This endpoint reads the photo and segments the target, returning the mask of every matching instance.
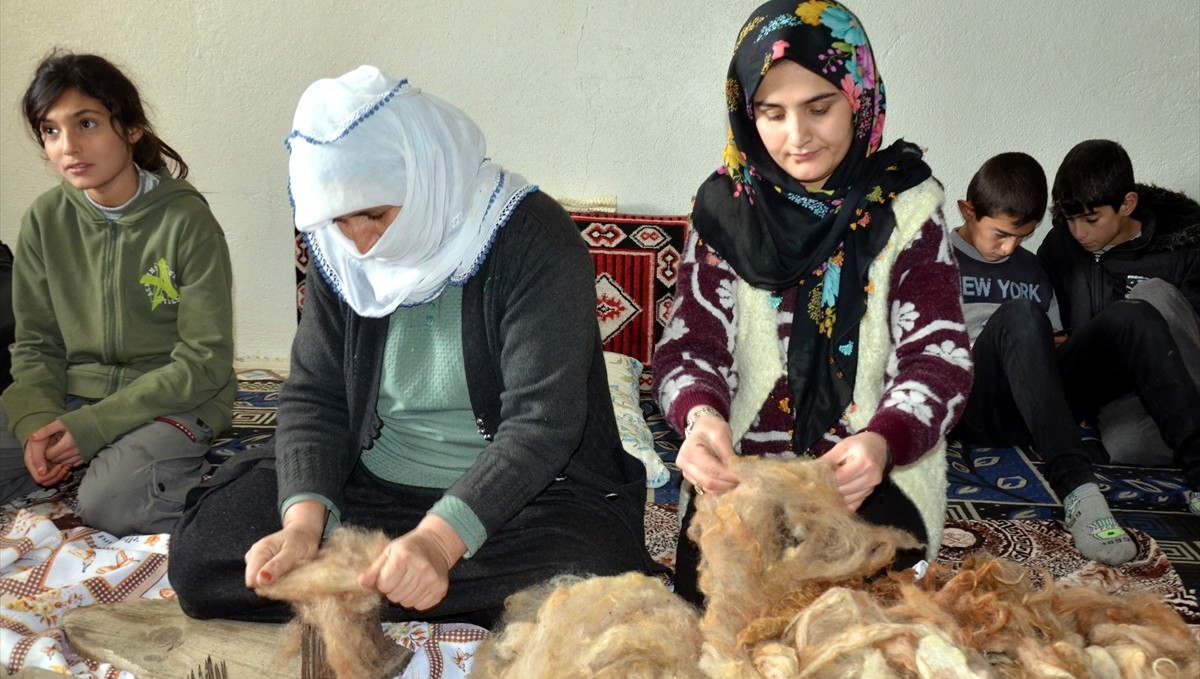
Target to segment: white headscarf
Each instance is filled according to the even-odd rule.
[[[473,275],[485,257],[496,234],[525,195],[535,190],[523,177],[505,171],[485,157],[485,139],[479,128],[459,109],[408,84],[407,80],[392,81],[375,67],[364,65],[338,78],[317,80],[302,94],[286,144],[290,154],[289,187],[296,227],[306,235],[312,259],[331,286],[360,316],[382,317],[400,307],[417,305],[437,297],[447,284],[462,285]],[[395,220],[368,252],[362,255],[331,221],[336,217],[383,205],[404,206]]]

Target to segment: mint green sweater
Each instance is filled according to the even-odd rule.
[[[110,223],[80,192],[65,182],[40,196],[23,217],[13,268],[13,300],[17,327],[12,372],[14,382],[4,393],[2,402],[17,440],[60,417],[87,461],[105,445],[158,416],[191,411],[218,433],[228,427],[237,382],[233,370],[231,267],[224,235],[203,197],[188,183],[160,172],[161,184],[138,199],[120,219]],[[68,394],[96,402],[66,414],[64,410]]]

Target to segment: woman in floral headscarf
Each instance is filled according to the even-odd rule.
[[[847,506],[871,522],[902,527],[925,546],[897,556],[897,568],[934,558],[939,548],[945,504],[944,434],[957,419],[971,383],[971,365],[958,288],[958,273],[941,212],[943,193],[917,147],[901,140],[881,149],[886,97],[870,44],[858,17],[834,1],[771,0],[752,13],[738,36],[726,84],[730,129],[723,165],[700,186],[671,318],[655,356],[656,391],[669,422],[685,435],[677,463],[694,494],[721,493],[739,483],[726,461],[737,455],[794,454],[819,456],[835,467],[838,486]],[[688,510],[678,546],[676,592],[696,602],[696,546],[687,536]]]

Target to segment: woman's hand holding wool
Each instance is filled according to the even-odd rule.
[[[864,501],[882,481],[886,471],[888,445],[883,436],[873,432],[863,432],[843,439],[820,458],[833,465],[839,493],[843,496],[846,506],[853,511],[857,511]]]
[[[428,514],[413,531],[391,541],[385,550],[359,578],[359,585],[375,588],[394,604],[408,609],[423,611],[431,609],[445,598],[449,587],[449,570],[466,554],[466,545],[449,524],[436,515]]]
[[[737,486],[740,481],[727,465],[726,461],[736,456],[732,443],[732,433],[729,425],[721,416],[710,409],[697,413],[703,406],[698,406],[689,413],[689,427],[683,443],[680,447],[676,462],[683,476],[695,486],[700,494],[707,492],[721,493]]]
[[[272,583],[304,561],[313,557],[318,551],[325,526],[327,509],[321,502],[314,500],[303,500],[290,506],[284,516],[282,529],[255,542],[245,555],[245,584],[247,588],[254,589]]]

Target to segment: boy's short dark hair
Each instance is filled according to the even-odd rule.
[[[1132,163],[1125,149],[1115,141],[1097,139],[1080,142],[1068,152],[1057,171],[1052,191],[1054,217],[1072,217],[1091,212],[1100,207],[1107,206],[1119,209],[1128,193],[1135,190],[1134,175]]]
[[[1019,225],[1042,221],[1047,205],[1047,182],[1045,174],[1039,163],[1030,155],[1019,152],[1005,152],[988,159],[973,176],[968,186],[966,200],[971,203],[976,218],[991,217],[1009,217]]]

